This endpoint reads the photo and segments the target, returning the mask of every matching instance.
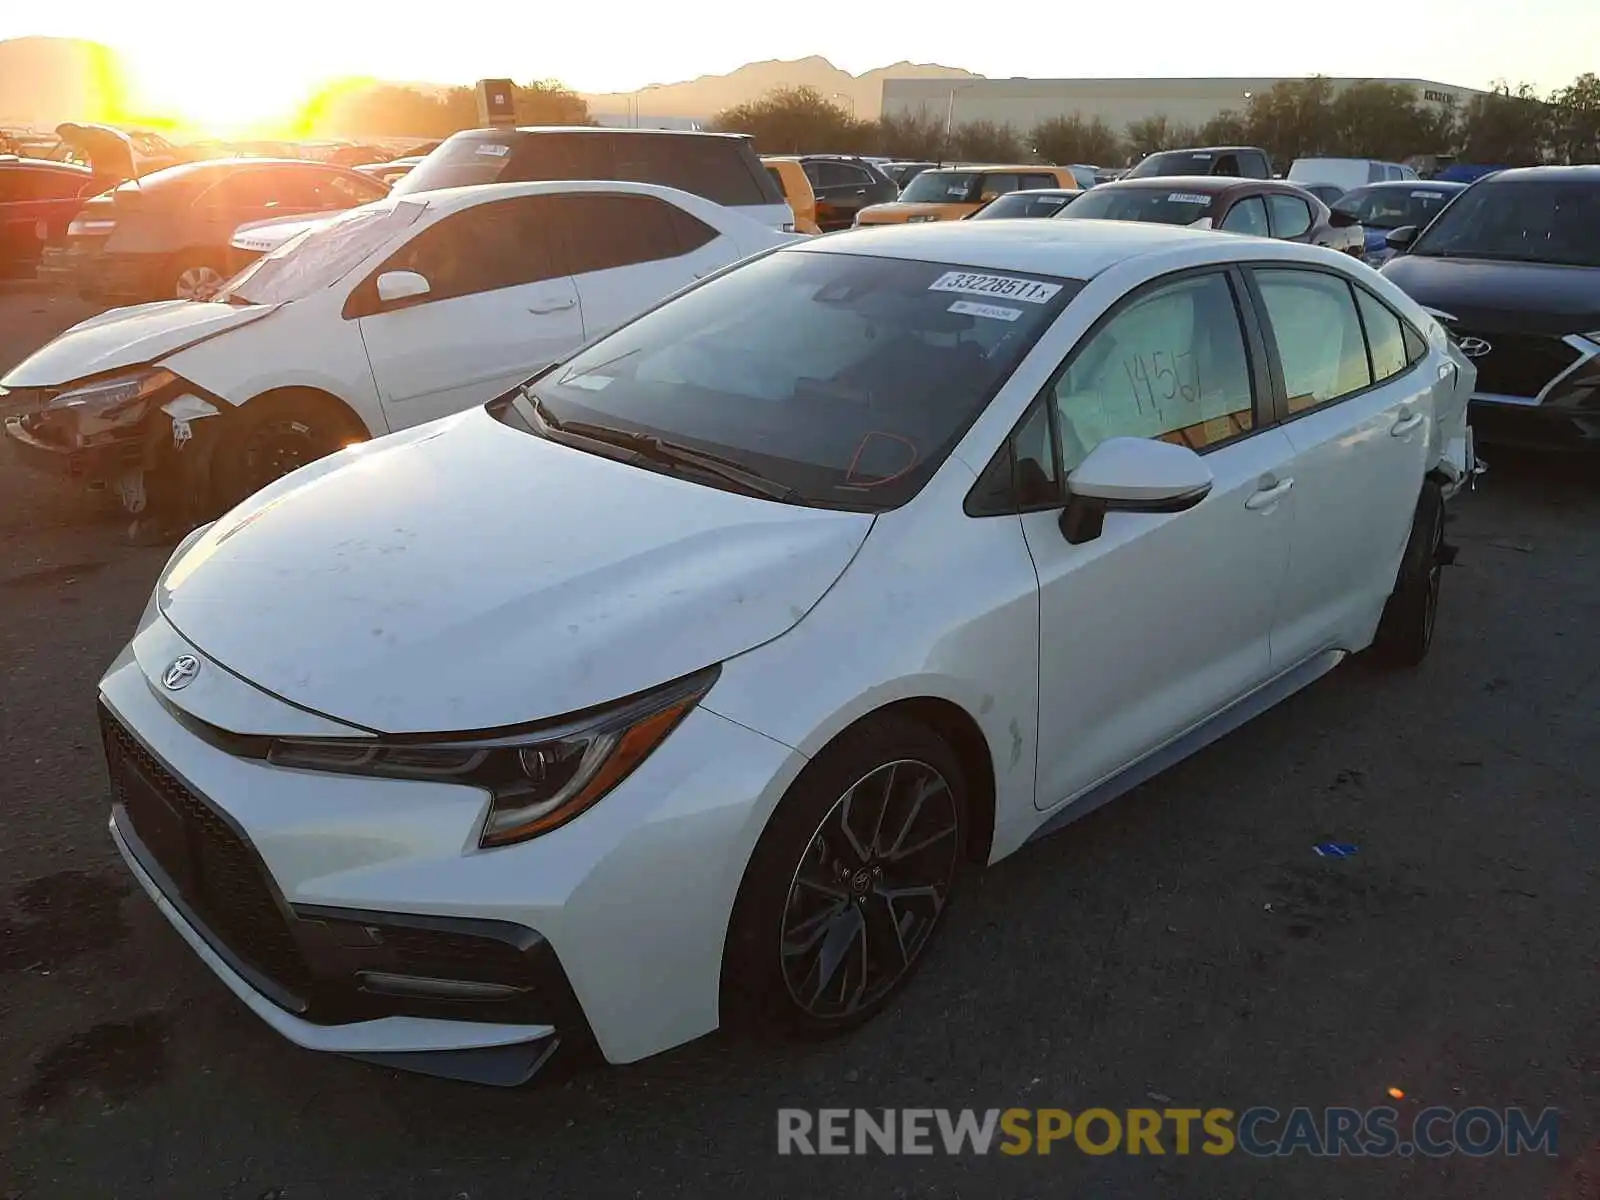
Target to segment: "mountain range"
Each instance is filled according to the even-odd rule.
[[[650,85],[637,91],[584,95],[594,115],[708,118],[726,108],[757,99],[777,87],[810,86],[864,119],[876,119],[881,109],[882,81],[889,77],[938,78],[976,78],[970,71],[940,65],[899,62],[858,75],[843,71],[821,55],[795,60],[772,60],[749,63],[723,75],[704,75],[692,80]],[[63,120],[103,119],[110,111],[126,111],[128,97],[124,73],[115,50],[97,43],[69,38],[25,37],[0,41],[0,124],[48,128]],[[404,85],[424,91],[439,85],[406,81]]]
[[[808,86],[852,109],[861,119],[876,119],[880,114],[884,78],[979,78],[966,69],[902,61],[855,76],[835,66],[825,57],[813,56],[796,60],[771,60],[749,63],[723,75],[704,75],[690,81],[649,85],[635,92],[587,94],[583,95],[595,115],[627,115],[635,110],[643,116],[691,118],[708,118],[725,109],[759,98],[777,87]]]

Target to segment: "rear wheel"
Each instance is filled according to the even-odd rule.
[[[226,280],[221,263],[216,257],[204,254],[181,255],[174,261],[170,274],[170,296],[179,299],[202,300],[213,294]]]
[[[1404,667],[1419,665],[1431,646],[1440,595],[1445,554],[1444,538],[1445,508],[1441,489],[1430,479],[1424,483],[1394,589],[1385,607],[1373,645],[1374,657],[1385,666]]]
[[[732,1021],[812,1034],[838,1033],[863,1023],[883,1007],[919,965],[942,920],[961,868],[966,816],[966,786],[959,762],[948,745],[924,725],[896,715],[871,719],[850,730],[809,764],[780,803],[749,865],[732,921],[723,990]]]

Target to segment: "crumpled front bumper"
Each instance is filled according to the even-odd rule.
[[[1477,478],[1487,472],[1487,466],[1476,454],[1474,433],[1471,425],[1466,425],[1462,435],[1451,440],[1437,467],[1444,498],[1449,499],[1458,494],[1464,487],[1474,491]]]
[[[84,447],[67,440],[63,430],[50,428],[41,421],[39,414],[5,417],[4,428],[5,440],[13,459],[26,469],[51,476],[88,481],[108,479],[122,470],[139,467],[143,457],[143,435],[138,427],[128,430],[128,436]]]

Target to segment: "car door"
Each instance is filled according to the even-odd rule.
[[[356,288],[345,310],[357,316],[377,389],[393,430],[415,425],[494,398],[584,341],[584,329],[574,282],[556,265],[547,231],[553,226],[552,197],[526,196],[480,204],[454,213],[421,230]],[[377,297],[376,277],[390,271],[414,271],[429,281],[428,294],[387,305]]]
[[[846,228],[853,224],[857,213],[868,204],[872,175],[857,164],[813,159],[802,164],[817,196],[818,225],[825,231]]]
[[[1055,416],[1059,471],[1068,476],[1096,444],[1114,435],[1159,438],[1188,445],[1202,454],[1214,477],[1213,490],[1199,505],[1173,514],[1109,513],[1100,536],[1077,546],[1067,542],[1059,525],[1060,506],[1021,517],[1040,583],[1040,668],[1038,806],[1045,810],[1080,794],[1185,733],[1265,681],[1271,666],[1269,635],[1289,556],[1293,507],[1292,448],[1283,432],[1270,424],[1270,389],[1258,335],[1247,321],[1239,277],[1221,268],[1157,279],[1124,299],[1080,341],[1042,397]]]
[[[1313,227],[1313,214],[1311,208],[1302,198],[1284,193],[1269,193],[1265,196],[1271,236],[1276,239],[1303,242],[1309,242]]]
[[[551,197],[558,266],[574,281],[587,339],[609,332],[695,280],[737,260],[742,254],[733,240],[686,211],[656,197],[642,194],[588,193]]]
[[[1288,667],[1326,649],[1358,649],[1367,644],[1393,582],[1424,476],[1432,386],[1408,350],[1400,317],[1340,272],[1304,267],[1257,267],[1250,272],[1268,334],[1269,353],[1284,431],[1294,448],[1295,525],[1291,567],[1271,636],[1275,667]]]

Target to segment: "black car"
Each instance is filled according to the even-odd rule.
[[[302,160],[230,159],[181,164],[123,184],[84,203],[62,238],[45,247],[38,273],[88,298],[107,302],[204,297],[229,275],[230,242],[238,225],[276,217],[345,210],[385,197],[389,190],[379,181],[355,171]]]
[[[859,158],[829,155],[800,155],[798,159],[815,193],[818,227],[825,233],[851,227],[861,209],[870,205],[893,202],[899,197],[900,187],[874,164]]]
[[[997,197],[963,219],[968,220],[980,220],[1010,218],[1051,218],[1056,216],[1072,201],[1083,194],[1083,189],[1042,188],[1015,191]]]
[[[1600,449],[1600,165],[1509,169],[1479,180],[1457,196],[1420,234],[1414,225],[1392,230],[1387,241],[1398,253],[1381,272],[1436,315],[1479,369],[1470,417],[1477,440],[1539,448]]]
[[[1374,266],[1380,266],[1394,255],[1385,242],[1390,230],[1410,226],[1422,230],[1465,188],[1465,184],[1451,182],[1412,180],[1374,183],[1351,190],[1329,205],[1334,211],[1346,213],[1361,224],[1366,233],[1365,261]]]
[[[87,167],[63,162],[0,155],[0,276],[32,275],[46,241],[63,236],[68,225],[86,199],[117,181],[100,178]]]
[[[938,167],[940,163],[925,161],[892,161],[878,165],[880,170],[902,190],[918,175],[925,171]]]
[[[1150,154],[1120,178],[1124,180],[1172,176],[1224,176],[1267,180],[1273,177],[1272,161],[1266,151],[1256,147],[1236,146],[1220,146],[1177,149]]]

